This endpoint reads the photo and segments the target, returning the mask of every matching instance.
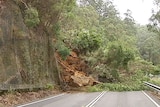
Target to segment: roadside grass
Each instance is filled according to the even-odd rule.
[[[151,78],[149,82],[156,85],[160,86],[160,78]]]
[[[120,79],[120,82],[111,83],[107,83],[97,84],[98,85],[88,87],[87,90],[88,92],[92,92],[105,91],[121,91],[119,92],[124,91],[136,91],[147,90],[147,86],[146,88],[145,85],[143,83],[144,81],[148,81],[150,80],[149,78],[145,76],[143,71],[139,71],[134,74],[134,75],[126,77],[120,77],[121,81]]]
[[[118,92],[127,91],[136,91],[145,90],[146,88],[142,83],[140,84],[134,84],[130,83],[132,84],[117,83],[101,83],[103,84],[99,84],[91,87],[88,87],[88,91],[91,92],[106,91],[120,91]]]

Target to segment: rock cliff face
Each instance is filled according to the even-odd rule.
[[[0,84],[4,83],[7,84],[44,84],[52,82],[57,83],[58,83],[58,74],[55,61],[54,52],[54,44],[47,34],[43,30],[39,32],[34,29],[28,29],[25,25],[21,8],[13,1],[15,0],[0,0]]]

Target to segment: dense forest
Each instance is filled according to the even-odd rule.
[[[160,19],[160,10],[153,10],[152,15],[150,18],[150,23],[147,25],[143,25],[137,24],[132,16],[132,11],[128,9],[124,14],[125,18],[121,17],[113,2],[110,0],[56,0],[12,0],[0,0],[0,54],[0,84],[18,84],[41,85],[43,86],[47,84],[58,84],[64,86],[71,86],[74,84],[69,84],[70,80],[66,82],[64,71],[69,69],[72,73],[75,71],[70,68],[66,67],[64,63],[67,63],[69,56],[73,56],[73,52],[85,65],[79,70],[84,72],[79,74],[84,74],[87,79],[93,77],[96,84],[100,82],[105,84],[99,84],[88,89],[91,91],[95,91],[103,89],[110,90],[139,90],[144,88],[142,85],[143,81],[154,81],[149,78],[160,74],[160,47],[159,43],[160,39],[160,33],[159,29]],[[155,7],[159,7],[160,3],[160,0],[154,0]],[[75,77],[71,76],[72,77],[66,77],[76,81]],[[77,86],[81,86],[90,85],[86,83]]]
[[[111,86],[111,90],[116,90],[116,87],[121,87],[120,91],[121,90],[136,90],[143,89],[142,85],[143,81],[148,81],[150,76],[159,75],[159,59],[160,61],[159,52],[160,52],[158,43],[159,41],[159,10],[153,10],[153,14],[150,19],[150,23],[147,25],[143,25],[137,24],[132,16],[132,12],[128,9],[124,14],[126,18],[121,18],[119,11],[115,7],[112,1],[108,0],[104,2],[103,0],[78,0],[76,4],[71,11],[62,13],[59,22],[60,31],[59,32],[59,42],[63,41],[64,45],[65,45],[64,50],[72,50],[79,54],[79,56],[86,60],[91,69],[89,72],[92,76],[97,77],[99,81],[107,83],[113,83],[116,85],[108,84],[98,85],[98,89],[107,89]],[[159,1],[154,1],[155,6],[159,7]],[[97,86],[93,88],[93,91],[97,89]]]

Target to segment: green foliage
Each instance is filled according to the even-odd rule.
[[[154,68],[154,72],[151,74],[156,75],[160,75],[160,66],[155,66]]]
[[[71,10],[73,11],[69,12],[66,12],[62,14],[62,18],[60,22],[61,23],[61,27],[64,33],[66,34],[68,30],[75,30],[86,29],[90,30],[91,29],[96,29],[97,31],[97,27],[95,27],[99,25],[98,15],[94,9],[94,8],[90,6],[85,6],[87,7],[77,7]],[[69,34],[68,36],[70,36]]]
[[[99,65],[98,64],[95,68],[95,69],[99,75],[99,77],[105,78],[108,82],[112,82],[119,81],[119,74],[118,70],[113,68],[109,68],[107,65],[103,64]]]
[[[101,35],[100,35],[93,31],[83,30],[81,31],[80,31],[75,34],[76,36],[75,40],[74,38],[74,44],[73,42],[74,46],[74,47],[77,51],[82,53],[85,54],[88,52],[91,52],[96,50],[100,47],[101,41]]]
[[[92,91],[137,91],[144,90],[147,88],[143,85],[143,81],[149,81],[149,78],[145,76],[144,72],[143,71],[139,71],[134,74],[134,75],[123,78],[125,77],[123,77],[119,78],[121,79],[121,82],[115,83],[105,83],[96,85],[92,87],[90,87],[89,86],[88,91],[94,92]]]
[[[110,72],[113,78],[116,78],[114,79],[119,80],[119,74],[117,69],[112,69]]]
[[[62,3],[63,3],[65,7],[63,7],[64,9],[64,11],[68,12],[73,11],[71,10],[75,7],[76,3],[76,0],[63,0]]]
[[[158,78],[154,77],[156,78],[152,78],[149,82],[156,85],[160,86],[160,80],[158,76]]]
[[[24,20],[27,26],[29,27],[33,27],[37,26],[40,22],[40,21],[37,9],[33,8],[34,7],[30,7],[26,9],[28,10],[25,11],[25,15]]]
[[[159,29],[160,17],[160,10],[159,10],[155,12],[154,12],[150,18],[150,22],[147,26],[149,30],[158,34],[159,36],[160,32],[159,31],[160,27]],[[153,11],[154,11],[154,10],[153,9]]]
[[[158,66],[153,65],[153,63],[151,62],[147,62],[146,60],[142,59],[136,59],[133,63],[132,61],[132,66],[128,66],[131,68],[129,69],[133,69],[133,67],[137,69],[135,70],[141,70],[142,71],[147,75],[151,74],[154,75],[159,75],[160,73],[160,66],[156,65]]]
[[[128,62],[134,59],[134,52],[126,46],[123,45],[123,44],[116,41],[115,42],[111,42],[108,46],[108,49],[107,62],[108,63],[112,66],[116,68],[121,67],[119,66],[123,66],[126,70],[128,66]]]
[[[99,92],[105,90],[100,88],[97,86],[98,85],[94,86],[91,86],[87,88],[87,91],[90,92]],[[107,89],[106,91],[108,91]]]
[[[137,46],[142,57],[144,59],[148,61],[153,63],[155,65],[159,64],[160,57],[159,56],[160,48],[158,36],[156,33],[148,31],[146,26],[142,26],[142,27],[139,26],[137,30],[138,31],[137,36]]]
[[[101,90],[106,91],[140,91],[145,89],[145,88],[142,83],[141,85],[139,84],[131,84],[133,85],[118,83],[102,83],[104,84],[99,84],[95,86],[91,87],[89,87],[88,91],[93,91],[91,92],[96,91],[103,91]]]
[[[140,70],[138,71],[136,71],[133,75],[128,78],[130,81],[128,81],[128,84],[133,81],[137,83],[141,83],[140,84],[144,82],[145,81],[149,81],[149,77],[147,77],[145,73],[147,72]]]
[[[63,60],[66,60],[67,56],[70,55],[70,49],[67,47],[66,47],[64,43],[59,41],[56,45],[58,53],[60,54]]]
[[[52,27],[54,34],[55,32],[55,34],[57,38],[60,34],[60,30],[61,31],[59,23],[57,22],[54,26],[53,24],[53,29]]]
[[[47,86],[45,88],[50,90],[54,89],[54,85],[49,83],[45,85]]]

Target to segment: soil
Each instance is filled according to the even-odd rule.
[[[159,100],[160,100],[160,93],[156,91],[148,91],[148,93],[152,95]]]
[[[39,90],[41,91],[31,92],[14,92],[16,91],[8,93],[7,93],[0,96],[0,107],[14,107],[14,106],[23,104],[33,101],[37,100],[53,95],[59,94],[61,93],[60,91],[52,90]]]
[[[99,83],[99,82],[95,80],[95,79],[88,75],[90,71],[90,70],[89,66],[88,66],[86,61],[78,57],[78,55],[74,52],[72,51],[69,56],[68,56],[66,60],[62,60],[61,56],[57,53],[56,52],[56,57],[58,62],[60,66],[61,76],[62,77],[61,80],[64,83],[68,86],[75,87],[91,86]]]

